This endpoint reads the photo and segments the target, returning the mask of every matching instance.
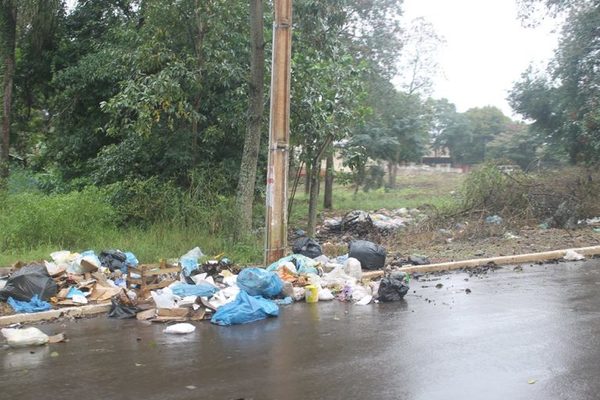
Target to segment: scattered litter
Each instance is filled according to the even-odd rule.
[[[29,302],[16,300],[9,296],[7,303],[12,307],[15,312],[20,313],[33,313],[50,310],[52,306],[48,303],[39,299],[38,295],[34,295]]]
[[[250,296],[245,290],[240,291],[235,300],[219,308],[213,316],[211,322],[215,324],[225,326],[237,324],[244,324],[264,319],[268,317],[277,317],[279,314],[279,308],[275,303],[260,296]]]
[[[308,303],[317,303],[319,300],[319,290],[318,286],[314,285],[307,285],[309,286],[305,286],[305,301]]]
[[[316,240],[306,237],[301,237],[294,242],[292,250],[294,254],[300,254],[304,256],[308,257],[312,259],[316,258],[322,255],[322,248]]]
[[[367,305],[371,302],[373,298],[371,295],[366,295],[368,296],[365,296],[360,300],[355,303],[358,305]]]
[[[499,225],[502,224],[503,220],[502,217],[501,217],[497,215],[493,215],[485,218],[485,223],[490,224],[495,224]]]
[[[108,315],[109,318],[126,319],[131,318],[135,318],[138,311],[138,308],[134,306],[129,304],[125,304],[124,302],[119,299],[112,299],[112,305]]]
[[[330,289],[326,288],[322,289],[320,289],[318,295],[319,301],[329,301],[334,299],[335,297],[332,293]]]
[[[171,325],[167,327],[163,330],[164,333],[175,334],[188,334],[194,332],[196,328],[195,326],[189,323],[176,323],[178,324]]]
[[[528,379],[528,384],[534,384],[538,381],[534,379],[530,379],[529,381]]]
[[[237,280],[237,284],[241,290],[246,292],[250,295],[253,296],[274,297],[281,293],[283,286],[283,282],[277,274],[260,268],[245,268],[239,273]]]
[[[29,327],[27,328],[20,329],[12,328],[5,328],[1,329],[1,332],[6,339],[9,346],[12,347],[23,347],[47,344],[50,337],[37,328],[33,327]]]
[[[388,276],[384,276],[381,280],[378,291],[378,297],[381,302],[389,302],[402,300],[410,288],[407,284],[408,280],[408,276],[402,272],[393,272]]]
[[[386,251],[383,247],[369,241],[361,240],[350,242],[349,247],[349,257],[357,259],[360,262],[363,269],[373,270],[378,269],[383,269],[385,265]]]
[[[563,257],[564,260],[569,261],[577,261],[584,260],[585,258],[585,256],[575,251],[576,250],[568,249]]]
[[[18,270],[9,277],[4,288],[0,292],[0,299],[6,300],[10,297],[20,301],[30,301],[34,295],[38,295],[41,300],[48,300],[57,294],[57,285],[47,272],[46,265],[32,264],[23,267]]]
[[[198,284],[194,285],[182,283],[177,283],[171,286],[171,290],[174,295],[181,297],[191,296],[210,297],[220,290],[219,288],[206,282],[201,282]]]

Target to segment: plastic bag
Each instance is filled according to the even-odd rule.
[[[119,270],[124,273],[127,273],[128,267],[127,259],[127,255],[119,250],[105,250],[100,253],[99,258],[103,267],[108,268],[112,272]]]
[[[306,274],[311,273],[318,274],[318,270],[317,268],[318,262],[308,257],[304,256],[300,254],[294,254],[283,258],[273,263],[266,268],[267,271],[276,271],[281,265],[286,263],[291,262],[296,266],[296,270],[298,274]]]
[[[408,291],[409,287],[406,283],[406,275],[402,272],[395,272],[388,276],[381,279],[378,291],[378,296],[380,301],[385,302],[389,302],[402,300]]]
[[[356,240],[358,241],[351,242],[349,246],[349,257],[359,260],[363,269],[375,270],[376,269],[383,269],[385,265],[386,253],[386,249],[372,242],[361,240]]]
[[[235,324],[244,324],[264,319],[268,317],[275,317],[279,315],[279,307],[272,301],[259,296],[251,296],[243,290],[237,296],[235,300],[219,308],[212,317],[211,322],[218,325],[227,326]]]
[[[30,265],[21,268],[10,276],[4,288],[0,292],[0,300],[6,300],[12,296],[15,300],[28,301],[36,294],[42,300],[47,300],[56,295],[58,290],[55,282],[49,275],[45,265]]]
[[[343,268],[344,272],[348,275],[353,277],[358,280],[362,280],[362,270],[360,261],[355,258],[348,258],[345,262]]]
[[[181,297],[174,295],[170,288],[166,288],[161,290],[151,291],[151,296],[154,301],[157,308],[165,308],[170,309],[178,307],[178,302],[181,301]]]
[[[21,329],[7,328],[1,329],[2,334],[6,339],[9,346],[14,347],[22,347],[36,345],[43,345],[47,343],[50,337],[37,328],[33,327],[29,327]]]
[[[29,302],[16,300],[11,297],[8,298],[8,303],[13,309],[17,313],[32,313],[50,310],[52,306],[48,303],[39,299],[38,295],[34,295],[32,299]]]
[[[109,318],[126,319],[131,318],[135,318],[138,311],[139,311],[137,307],[131,305],[127,305],[122,303],[116,299],[111,299],[112,305],[108,315]]]
[[[283,282],[277,274],[260,268],[244,268],[239,274],[237,278],[237,284],[241,290],[246,292],[250,295],[253,296],[274,297],[281,293],[283,286]]]
[[[194,271],[198,270],[199,266],[198,261],[204,255],[199,247],[195,247],[179,258],[179,263],[181,264],[182,268],[183,275],[186,277],[190,276]]]
[[[171,325],[167,327],[163,330],[164,333],[177,334],[186,334],[194,332],[196,328],[195,326],[189,323],[176,323],[178,324]]]
[[[214,295],[219,289],[213,285],[206,282],[200,282],[199,284],[195,285],[188,284],[184,283],[179,283],[175,284],[170,287],[173,294],[177,296],[184,297],[189,296],[210,297]]]
[[[333,300],[335,296],[332,293],[330,289],[325,288],[320,290],[319,291],[318,298],[319,296],[319,301],[326,301]]]
[[[299,254],[308,257],[312,259],[316,258],[322,255],[322,249],[318,242],[308,237],[301,237],[294,242],[292,250],[294,254]]]

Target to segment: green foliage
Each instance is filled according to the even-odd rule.
[[[526,176],[519,173],[507,174],[499,170],[495,164],[491,163],[487,163],[470,173],[465,182],[462,189],[463,203],[463,208],[467,210],[485,210],[486,215],[498,214],[502,215],[508,210],[512,216],[528,210],[528,201],[525,182],[530,179]]]
[[[530,69],[525,72],[520,82],[515,85],[510,96],[511,106],[525,117],[534,121],[532,128],[535,133],[543,135],[552,145],[561,149],[567,153],[572,163],[584,162],[591,164],[600,162],[600,109],[598,105],[600,101],[600,76],[597,71],[600,60],[600,31],[597,24],[600,19],[600,5],[597,0],[569,1],[556,0],[544,2],[552,10],[565,11],[566,16],[559,45],[554,59],[549,65],[547,72],[536,73]],[[539,3],[532,0],[527,3]]]
[[[115,226],[115,212],[106,200],[101,191],[91,188],[84,191],[66,194],[46,195],[31,193],[7,194],[1,199],[3,206],[0,216],[0,250],[5,251],[9,249],[25,249],[41,245],[52,244],[59,246],[76,246],[82,243],[93,241],[98,231]]]

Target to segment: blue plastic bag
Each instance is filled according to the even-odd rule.
[[[126,262],[128,266],[137,267],[139,264],[139,262],[135,255],[131,252],[125,252],[126,260]]]
[[[283,283],[280,277],[276,273],[268,271],[264,269],[252,267],[243,269],[239,274],[237,278],[237,284],[241,290],[246,292],[252,296],[261,296],[269,298],[276,296],[283,290]]]
[[[300,254],[294,254],[283,258],[273,263],[268,267],[267,266],[267,271],[276,271],[281,264],[288,262],[292,262],[296,267],[298,274],[306,274],[310,273],[314,274],[318,274],[318,269],[314,266],[318,263],[310,258]]]
[[[235,300],[222,306],[216,311],[211,320],[211,323],[219,325],[226,326],[237,324],[244,324],[264,319],[268,317],[277,317],[279,314],[279,307],[275,303],[260,296],[250,296],[244,291],[240,291]]]
[[[15,312],[20,313],[32,313],[50,310],[51,306],[49,303],[41,300],[36,293],[29,302],[16,300],[11,297],[8,298],[7,303],[13,308]]]
[[[72,299],[73,297],[73,296],[77,295],[85,297],[85,294],[80,290],[75,287],[71,287],[67,293],[67,294],[65,297],[68,299]]]
[[[211,284],[204,282],[199,283],[201,284],[196,285],[181,283],[176,284],[171,287],[172,294],[182,297],[190,296],[209,297],[213,296],[219,289]]]

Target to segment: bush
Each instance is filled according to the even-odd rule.
[[[60,247],[76,247],[81,243],[91,242],[100,230],[115,228],[115,212],[99,189],[90,188],[83,191],[65,194],[45,195],[33,193],[9,194],[4,194],[1,200],[4,206],[0,214],[0,249],[4,250],[13,249],[22,249],[51,244]]]

